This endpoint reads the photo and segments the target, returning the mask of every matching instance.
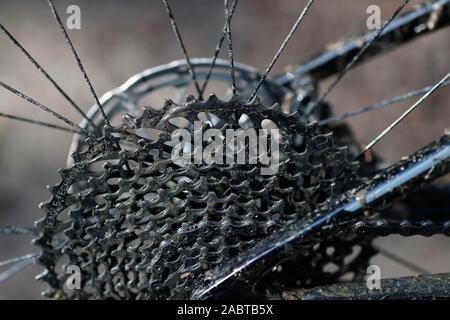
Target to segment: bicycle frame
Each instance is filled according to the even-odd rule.
[[[359,64],[366,62],[380,55],[388,52],[410,42],[440,30],[450,25],[450,0],[435,0],[426,3],[393,21],[386,29],[379,40],[374,43],[359,60]],[[296,69],[276,78],[275,81],[279,86],[286,86],[292,89],[297,89],[298,78],[309,77],[316,82],[322,80],[339,72],[348,64],[364,45],[371,41],[376,34],[376,30],[342,42],[339,46],[333,46],[332,50],[325,51],[316,55]]]

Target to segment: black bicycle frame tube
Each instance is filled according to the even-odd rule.
[[[391,23],[383,33],[382,37],[373,44],[360,59],[358,63],[362,63],[376,56],[387,52],[411,41],[441,29],[450,25],[450,0],[435,0],[426,3],[398,18]],[[339,72],[348,64],[364,45],[370,41],[376,34],[378,30],[374,30],[357,37],[344,42],[337,47],[333,46],[333,50],[318,54],[314,57],[295,70],[290,72],[275,79],[276,83],[282,86],[287,86],[295,89],[295,80],[309,75],[315,81],[319,81],[327,77]]]

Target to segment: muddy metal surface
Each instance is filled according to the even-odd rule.
[[[448,297],[450,290],[449,286],[450,280],[450,274],[441,274],[437,275],[430,275],[411,277],[400,279],[385,279],[381,281],[381,289],[368,290],[366,282],[354,283],[345,283],[329,286],[316,288],[311,290],[304,290],[288,291],[280,295],[275,295],[271,297],[275,299],[298,300],[353,300],[357,299],[366,300],[411,299],[412,296],[415,300],[428,299],[438,299]]]

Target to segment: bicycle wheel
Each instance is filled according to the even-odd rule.
[[[172,27],[185,59],[141,72],[120,87],[99,98],[88,64],[80,56],[62,15],[64,6],[49,1],[51,11],[66,41],[96,104],[86,113],[41,66],[3,24],[4,33],[44,75],[72,107],[71,119],[77,112],[84,119],[78,124],[70,120],[63,108],[51,108],[25,95],[14,86],[1,82],[1,86],[66,123],[64,127],[1,113],[4,116],[74,133],[67,168],[60,172],[61,182],[50,187],[52,199],[42,205],[45,215],[34,227],[1,226],[0,232],[5,235],[31,236],[40,251],[2,262],[0,266],[11,266],[0,277],[4,281],[34,261],[45,268],[39,277],[48,284],[47,295],[53,298],[143,298],[160,299],[224,297],[244,291],[252,297],[263,297],[268,290],[278,293],[336,283],[345,280],[362,280],[373,256],[379,251],[405,265],[403,261],[372,240],[379,235],[449,235],[447,189],[431,183],[448,173],[448,134],[401,162],[386,167],[370,150],[398,124],[449,82],[450,75],[443,72],[431,86],[365,108],[360,112],[380,108],[416,95],[420,98],[389,127],[364,147],[347,126],[333,124],[356,114],[336,116],[324,102],[331,92],[355,65],[386,50],[449,25],[449,1],[440,0],[425,4],[402,16],[407,1],[392,5],[390,17],[380,29],[367,33],[364,37],[341,43],[337,50],[328,52],[277,78],[269,78],[297,31],[311,22],[314,12],[323,12],[328,5],[307,1],[299,8],[295,22],[267,68],[257,69],[236,62],[234,45],[244,32],[234,32],[241,5],[244,9],[264,7],[229,1],[217,13],[224,17],[216,52],[228,47],[225,60],[191,58],[183,37],[185,33],[175,18],[182,11],[164,0],[154,20],[168,13],[167,29]],[[256,171],[267,167],[264,163],[220,164],[218,159],[208,163],[175,162],[171,157],[174,145],[170,138],[180,130],[195,132],[217,131],[244,130],[279,130],[285,142],[280,145],[280,162],[275,174],[267,177]],[[72,290],[67,285],[70,265],[81,272],[81,290]],[[318,92],[318,81],[337,73],[336,80]],[[359,205],[354,216],[346,214],[355,195]],[[195,159],[195,148],[185,144],[181,150]],[[413,184],[423,185],[426,189],[416,197]],[[250,156],[251,143],[242,141]],[[130,5],[110,4],[112,10]],[[34,144],[34,153],[43,148],[43,144]],[[408,263],[413,272],[426,272]],[[433,201],[427,202],[426,190],[433,195]],[[362,194],[374,195],[360,203]],[[207,97],[207,93],[217,93],[221,98]],[[140,3],[133,10],[140,10],[148,4]],[[10,210],[18,210],[17,204],[7,205]],[[13,12],[20,5],[8,4]],[[173,98],[163,105],[163,98]],[[199,146],[206,148],[208,139]],[[202,124],[196,130],[195,121]],[[389,186],[388,192],[379,186]],[[276,102],[280,107],[269,108]],[[267,154],[276,154],[271,148]]]

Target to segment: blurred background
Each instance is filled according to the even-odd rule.
[[[183,58],[160,0],[103,0],[99,1],[57,0],[55,4],[65,20],[65,9],[73,3],[81,7],[82,30],[72,30],[70,34],[98,94],[102,94],[120,85],[137,72]],[[0,118],[0,224],[28,226],[43,215],[37,204],[50,198],[46,186],[59,180],[56,170],[65,166],[71,135],[61,132]],[[415,89],[435,83],[450,70],[450,29],[446,29],[416,41],[353,70],[328,98],[338,114]],[[0,0],[0,21],[69,93],[72,98],[87,111],[93,103],[93,100],[54,21],[44,0]],[[387,19],[399,4],[401,0],[350,0],[324,1],[318,0],[272,72],[274,76],[286,71],[286,66],[298,65],[330,43],[366,31],[367,7],[376,3],[382,8],[383,20]],[[233,20],[235,59],[261,70],[265,69],[305,4],[306,0],[241,0]],[[386,160],[395,161],[442,135],[449,127],[450,111],[449,105],[450,89],[444,88],[439,91],[418,110],[394,130],[374,149]],[[211,57],[223,26],[223,0],[171,0],[172,7],[191,57]],[[78,123],[80,116],[70,106],[18,51],[2,33],[0,39],[0,79]],[[400,237],[390,237],[377,240],[380,245],[433,273],[450,271],[450,240],[442,237],[404,239]],[[360,142],[365,144],[404,111],[409,103],[405,103],[354,118],[349,122]],[[33,279],[40,269],[34,265],[0,285],[0,299],[39,299],[44,286]],[[5,90],[0,90],[0,111],[31,118],[56,123],[54,119]],[[0,261],[36,251],[30,244],[30,237],[0,237]],[[382,265],[382,277],[414,274],[414,272],[379,255],[373,262]],[[421,1],[412,1],[411,6]]]

